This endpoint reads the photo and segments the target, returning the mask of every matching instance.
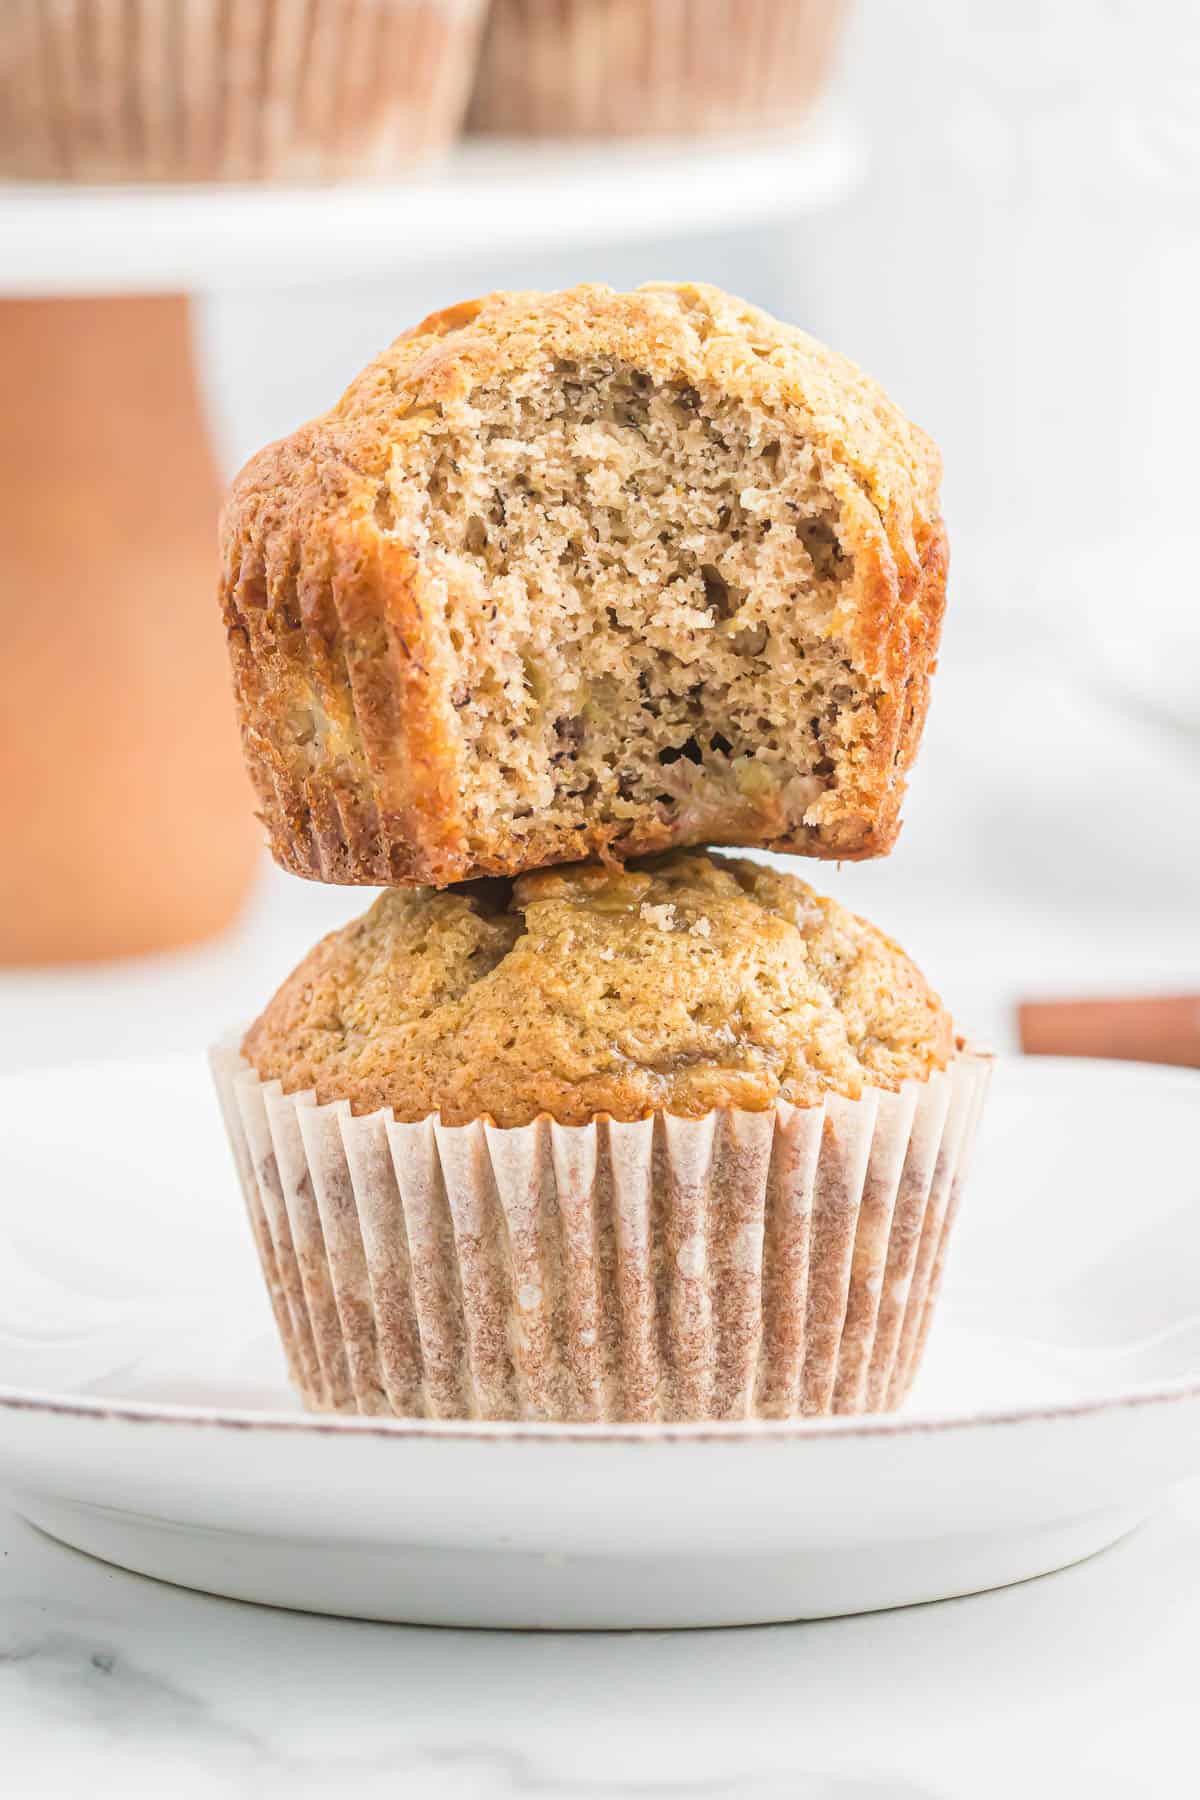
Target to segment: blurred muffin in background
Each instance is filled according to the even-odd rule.
[[[469,117],[470,128],[483,132],[571,136],[661,135],[778,128],[794,124],[824,84],[843,11],[842,0],[493,0]]]
[[[457,133],[466,106],[486,0],[26,0],[0,6],[0,175],[30,180],[107,181],[325,181],[356,177],[378,178],[446,147]]]

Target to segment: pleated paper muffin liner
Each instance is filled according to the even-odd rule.
[[[842,9],[841,0],[493,0],[469,116],[472,130],[543,135],[653,135],[787,127],[795,123],[825,81]]]
[[[929,1080],[804,1108],[781,1103],[765,1113],[721,1109],[694,1121],[659,1112],[642,1122],[562,1126],[545,1117],[524,1128],[397,1122],[388,1110],[356,1117],[346,1101],[318,1105],[312,1091],[285,1095],[278,1081],[262,1082],[229,1044],[211,1053],[216,1085],[291,1377],[311,1409],[413,1417],[591,1421],[655,1421],[774,1418],[892,1409],[906,1397],[921,1357],[991,1065],[990,1056],[965,1049]]]
[[[0,9],[0,67],[6,74],[0,138],[0,174],[16,178],[82,181],[325,180],[381,176],[448,145],[459,128],[468,98],[486,0],[210,0],[8,0]]]

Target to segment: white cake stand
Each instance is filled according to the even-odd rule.
[[[285,188],[221,186],[92,187],[52,184],[0,184],[0,291],[9,296],[150,294],[225,290],[264,284],[274,287],[387,274],[458,255],[632,240],[788,218],[835,203],[853,186],[862,165],[861,142],[843,114],[825,108],[796,133],[689,140],[593,143],[468,139],[444,161],[392,185]]]
[[[0,183],[0,502],[15,532],[0,620],[23,675],[5,708],[5,787],[22,802],[6,838],[8,876],[0,912],[0,965],[162,949],[211,934],[232,918],[252,876],[254,849],[212,593],[213,535],[218,486],[191,357],[190,296],[428,274],[441,261],[647,239],[792,217],[835,203],[853,185],[863,160],[858,137],[840,113],[824,108],[796,134],[663,142],[466,141],[445,160],[395,184],[298,189],[253,186],[119,187]],[[69,898],[86,873],[89,906]],[[180,832],[180,805],[195,815],[192,830]]]

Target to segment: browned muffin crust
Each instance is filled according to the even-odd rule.
[[[865,1086],[892,1088],[944,1066],[953,1047],[950,1017],[907,956],[877,929],[792,877],[752,862],[690,852],[667,855],[621,871],[591,863],[449,892],[392,890],[355,922],[323,940],[288,979],[246,1036],[242,1051],[261,1079],[279,1079],[288,1093],[313,1088],[320,1102],[347,1098],[357,1113],[388,1107],[404,1122],[437,1113],[450,1125],[489,1115],[500,1126],[521,1126],[544,1114],[570,1125],[601,1115],[631,1121],[658,1109],[693,1118],[720,1106],[761,1110],[782,1099],[807,1106],[830,1090],[857,1099]]]
[[[751,844],[843,859],[881,855],[895,841],[905,777],[921,734],[943,607],[946,565],[937,450],[858,369],[802,333],[711,287],[662,284],[623,294],[592,286],[555,294],[498,294],[436,314],[370,364],[332,412],[254,458],[235,483],[224,517],[222,594],[246,755],[276,858],[298,874],[347,883],[448,883],[598,855],[609,862],[683,843]]]

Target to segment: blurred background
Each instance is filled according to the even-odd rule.
[[[78,20],[85,8],[16,0],[0,20],[0,358],[7,404],[0,430],[0,607],[8,656],[0,743],[0,1063],[193,1049],[255,1011],[316,936],[363,909],[365,895],[285,878],[260,851],[240,770],[216,603],[213,537],[218,490],[251,451],[329,405],[366,360],[427,311],[486,289],[679,278],[716,282],[796,322],[860,361],[942,445],[953,563],[943,656],[898,851],[878,864],[797,869],[903,941],[971,1032],[1011,1049],[1022,999],[1175,996],[1159,1053],[1200,1063],[1200,475],[1200,12],[1187,2],[857,0],[492,0],[362,0],[233,3],[137,0],[135,44]],[[1128,1054],[1130,1015],[1109,1014],[1091,1031],[1092,1048]],[[200,71],[189,84],[158,79],[173,57]]]

